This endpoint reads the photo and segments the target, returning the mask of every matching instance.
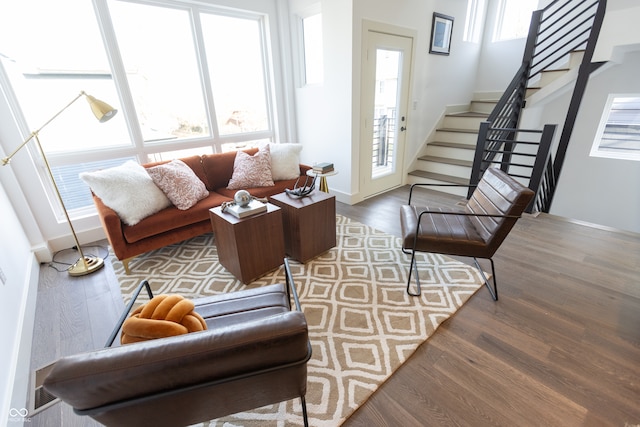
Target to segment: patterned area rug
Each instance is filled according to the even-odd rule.
[[[456,312],[483,284],[478,271],[467,265],[440,255],[424,254],[419,261],[422,289],[422,297],[410,297],[405,292],[407,272],[410,258],[400,250],[400,239],[381,232],[341,216],[337,216],[337,247],[304,264],[291,261],[292,273],[309,327],[314,354],[308,364],[308,390],[306,398],[311,426],[338,426],[364,402],[436,329],[440,324]],[[178,293],[191,298],[285,281],[283,267],[245,286],[218,264],[213,234],[208,234],[146,254],[131,261],[132,275],[126,276],[121,262],[111,258],[126,302],[142,279],[149,279],[155,293]],[[296,399],[209,422],[209,426],[265,426],[302,425],[300,401]]]

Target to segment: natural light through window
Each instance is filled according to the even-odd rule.
[[[481,41],[483,26],[484,28],[484,17],[486,5],[486,0],[468,0],[463,40],[467,42],[478,43]]]
[[[261,28],[259,20],[243,19],[210,14],[202,14],[202,22],[205,45],[218,125],[220,133],[224,135],[265,130],[270,129],[267,104],[267,90],[261,41]]]
[[[528,35],[532,14],[538,8],[538,0],[501,0],[498,9],[498,15],[493,41],[502,41],[520,38],[524,38]]]
[[[322,34],[322,15],[318,13],[302,19],[304,55],[305,84],[310,85],[322,83],[324,78],[323,49]]]
[[[633,94],[631,95],[610,95],[605,106],[601,123],[595,138],[591,152],[591,156],[598,157],[632,160],[640,161],[640,94]]]
[[[74,215],[94,207],[89,189],[78,177],[78,172],[109,167],[134,159],[141,163],[180,156],[185,153],[198,154],[236,150],[275,140],[276,116],[282,129],[286,114],[277,103],[274,94],[284,92],[282,79],[271,68],[273,52],[280,46],[279,34],[270,30],[267,23],[278,21],[273,12],[235,9],[230,5],[217,6],[215,1],[167,0],[140,1],[134,0],[22,0],[0,2],[0,78],[9,82],[9,103],[16,106],[16,120],[27,137],[27,129],[35,130],[82,91],[111,104],[119,113],[104,125],[95,120],[85,102],[76,102],[44,129],[40,136],[65,202]],[[29,147],[44,184],[47,180],[36,149]]]
[[[209,128],[199,76],[197,60],[188,11],[110,0],[109,5],[115,32],[137,113],[137,117],[144,140],[148,142],[184,137],[209,135]]]

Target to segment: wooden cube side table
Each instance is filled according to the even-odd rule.
[[[228,213],[221,212],[221,207],[210,208],[210,217],[215,235],[215,240],[219,261],[227,270],[244,283],[249,283],[268,272],[277,268],[282,265],[285,254],[283,232],[282,212],[280,207],[267,203],[267,212],[239,219]]]
[[[303,263],[336,246],[336,217],[335,196],[319,191],[314,191],[308,196],[300,198],[292,197],[285,193],[281,193],[270,197],[270,202],[282,208],[283,216],[285,251],[288,256]]]

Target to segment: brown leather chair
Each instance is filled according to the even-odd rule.
[[[421,292],[415,253],[420,252],[437,253],[458,256],[473,257],[475,263],[482,274],[486,285],[494,300],[498,299],[497,288],[493,256],[533,198],[534,192],[521,184],[500,169],[490,167],[484,174],[465,206],[460,209],[449,209],[422,207],[410,205],[414,187],[433,184],[415,184],[411,186],[408,204],[401,207],[400,216],[402,235],[402,251],[412,255],[407,286],[407,293],[417,297]],[[493,278],[493,289],[478,262],[477,258],[490,259]],[[411,276],[415,272],[417,293],[411,293]]]
[[[57,362],[44,382],[45,389],[73,407],[76,414],[87,415],[108,426],[180,426],[193,424],[299,397],[302,403],[303,421],[308,426],[305,398],[307,378],[307,361],[312,357],[306,320],[302,312],[288,264],[285,258],[287,284],[277,284],[194,300],[195,310],[206,320],[208,330],[114,347],[62,358]],[[133,298],[107,345],[111,345],[134,302]],[[150,288],[145,280],[138,288],[136,295],[145,287],[150,294]],[[292,311],[291,294],[296,305]]]

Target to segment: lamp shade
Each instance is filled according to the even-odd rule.
[[[92,111],[96,118],[102,123],[107,121],[111,119],[117,113],[117,109],[115,109],[105,102],[97,99],[90,95],[86,94],[87,101],[89,102]]]

